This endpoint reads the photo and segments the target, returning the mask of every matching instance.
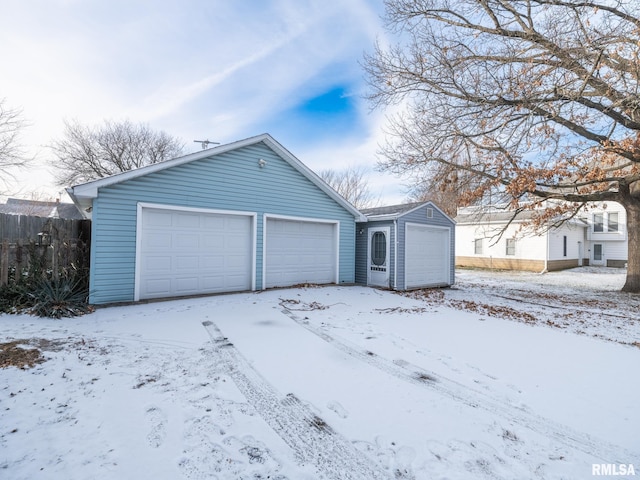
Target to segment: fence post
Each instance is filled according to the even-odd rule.
[[[15,258],[15,281],[19,281],[21,279],[23,270],[23,243],[20,239],[16,241]]]
[[[6,285],[8,282],[9,260],[9,244],[8,240],[3,240],[0,255],[0,286]]]
[[[54,238],[51,245],[52,253],[51,265],[52,267],[52,276],[53,280],[57,281],[59,277],[59,254],[58,239]]]

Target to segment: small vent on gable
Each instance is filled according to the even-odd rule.
[[[427,218],[433,218],[433,208],[428,207],[426,211],[427,213]]]

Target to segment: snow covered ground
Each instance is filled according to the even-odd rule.
[[[21,339],[24,348],[39,348],[47,360],[27,369],[0,368],[0,478],[15,479],[413,479],[591,479],[593,464],[632,464],[640,476],[640,381],[640,297],[617,292],[625,280],[622,270],[585,268],[543,275],[459,270],[455,288],[402,294],[360,287],[333,287],[286,289],[98,309],[94,314],[74,319],[53,320],[24,316],[0,316],[0,343]]]

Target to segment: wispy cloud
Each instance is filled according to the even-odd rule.
[[[0,77],[0,97],[7,97],[13,105],[21,106],[33,125],[25,134],[25,141],[32,147],[47,144],[62,133],[64,119],[73,118],[88,125],[110,118],[144,122],[190,141],[201,136],[224,142],[263,132],[277,130],[282,143],[302,153],[302,161],[318,158],[372,158],[380,129],[379,119],[373,120],[360,96],[365,86],[360,62],[364,51],[371,49],[377,36],[382,35],[379,0],[286,0],[235,2],[200,0],[157,0],[93,2],[74,0],[6,0],[3,4],[3,27],[0,31],[0,56],[3,60],[3,73]],[[351,127],[326,136],[314,135],[314,125],[309,125],[308,139],[323,137],[323,144],[304,141],[299,130],[284,128],[283,116],[295,111],[306,102],[336,88],[345,89],[354,117]],[[43,187],[52,181],[43,175],[39,178]],[[46,163],[46,152],[40,158]]]

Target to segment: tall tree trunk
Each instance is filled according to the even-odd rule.
[[[626,282],[621,291],[633,293],[640,293],[640,201],[631,197],[630,200],[623,203],[626,209],[627,215],[628,260],[628,264]]]

